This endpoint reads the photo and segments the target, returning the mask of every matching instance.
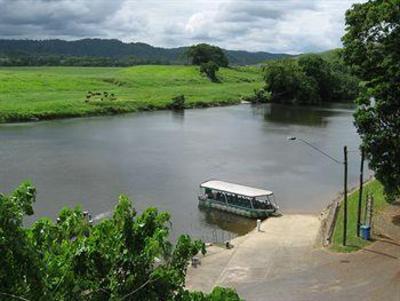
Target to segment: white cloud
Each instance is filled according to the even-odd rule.
[[[139,41],[165,47],[175,47],[201,42],[213,43],[225,48],[259,51],[284,52],[295,53],[309,51],[319,51],[341,46],[340,38],[344,30],[344,11],[351,6],[352,0],[219,0],[157,0],[142,1],[138,0],[0,0],[0,38],[31,38],[35,39],[56,38],[74,39],[85,37],[116,38],[126,41]]]

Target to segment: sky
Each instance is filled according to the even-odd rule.
[[[340,40],[344,32],[344,13],[356,0],[187,0],[14,0],[0,0],[0,39],[51,39],[56,38],[70,40],[86,38],[104,38],[117,39],[127,42],[142,42],[157,46],[170,48],[190,45],[203,42],[234,50],[263,51],[285,53],[318,52],[342,46]]]

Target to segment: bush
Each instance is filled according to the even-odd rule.
[[[172,98],[172,103],[170,104],[170,108],[173,110],[184,110],[185,108],[185,96],[183,95],[179,95]]]
[[[271,93],[270,93],[264,89],[255,89],[253,95],[245,96],[241,98],[243,99],[241,100],[250,102],[254,104],[259,103],[267,103],[271,98]]]

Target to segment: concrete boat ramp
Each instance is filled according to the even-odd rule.
[[[319,243],[320,217],[313,215],[285,215],[277,218],[269,218],[261,224],[261,232],[255,230],[246,235],[232,240],[233,249],[227,249],[216,246],[209,246],[206,256],[200,256],[201,264],[196,267],[190,267],[187,274],[186,286],[190,289],[208,292],[215,286],[233,287],[237,290],[241,297],[248,301],[257,300],[286,300],[379,300],[384,294],[386,300],[400,301],[400,244],[390,240],[379,240],[366,249],[350,254],[343,254],[333,253],[322,248]]]
[[[261,232],[255,230],[244,236],[236,238],[232,241],[233,248],[228,250],[217,246],[212,246],[206,249],[208,252],[205,257],[201,258],[201,264],[195,268],[191,267],[188,272],[187,283],[187,287],[204,291],[211,291],[213,287],[217,285],[222,286],[235,287],[239,283],[246,283],[261,282],[287,270],[301,270],[305,257],[310,256],[318,235],[320,222],[318,217],[310,215],[286,215],[278,218],[269,218],[261,224]]]

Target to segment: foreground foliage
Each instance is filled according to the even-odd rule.
[[[184,289],[185,274],[189,259],[200,251],[205,252],[204,245],[201,241],[194,241],[187,235],[180,236],[175,246],[168,241],[169,223],[169,215],[150,208],[138,216],[127,197],[121,196],[112,217],[92,226],[81,209],[63,209],[60,213],[57,223],[45,218],[37,221],[29,228],[23,227],[23,216],[33,214],[32,205],[36,197],[35,188],[25,182],[10,196],[0,195],[0,300],[7,300],[158,300],[200,301],[215,300],[240,300],[233,290],[217,288],[209,295],[198,292],[189,292]]]
[[[287,59],[268,62],[264,68],[264,77],[266,84],[266,88],[271,94],[271,101],[275,102],[294,103],[314,104],[322,102],[336,102],[347,101],[355,99],[358,93],[359,80],[352,74],[350,68],[345,66],[341,60],[339,51],[335,51],[331,58],[328,60],[319,55],[314,54],[302,55],[297,60],[293,59]]]
[[[361,4],[355,4],[346,14],[346,33],[343,38],[345,62],[351,65],[365,84],[357,101],[359,106],[355,116],[355,122],[363,142],[362,146],[367,154],[370,166],[375,172],[375,176],[384,184],[386,193],[393,199],[400,194],[400,51],[400,0],[376,0]]]

